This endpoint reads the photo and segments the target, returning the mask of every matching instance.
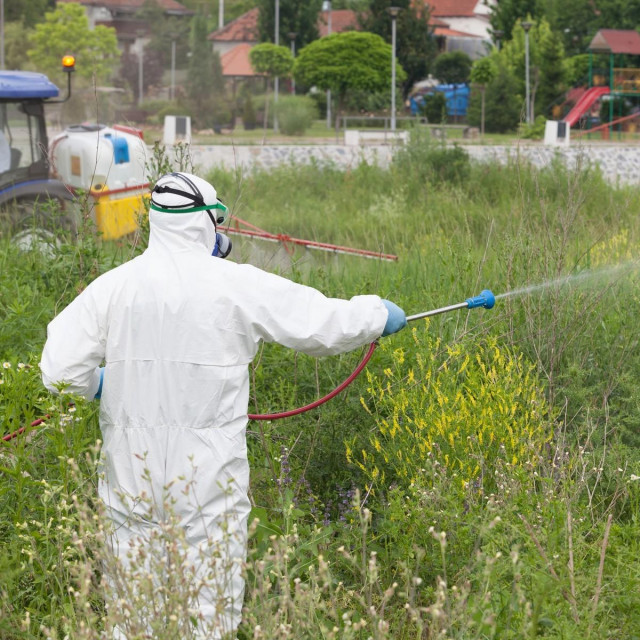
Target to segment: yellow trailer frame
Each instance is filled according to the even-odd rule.
[[[104,239],[116,239],[136,231],[139,227],[139,219],[147,214],[148,210],[147,201],[150,197],[148,184],[113,190],[109,190],[105,188],[91,189],[91,195],[94,201],[93,208],[97,230],[101,233]]]

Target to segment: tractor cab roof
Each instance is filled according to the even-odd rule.
[[[54,84],[43,74],[35,72],[19,71],[0,71],[0,100],[31,99],[45,99],[59,96],[59,88]]]

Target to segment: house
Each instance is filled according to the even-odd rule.
[[[463,50],[475,59],[486,55],[487,49],[491,44],[490,25],[490,18],[492,7],[496,5],[497,0],[424,0],[424,4],[430,9],[430,23],[434,28],[434,35],[439,41],[441,51]]]
[[[243,14],[212,33],[208,35],[208,40],[212,42],[213,51],[218,53],[222,57],[227,53],[239,45],[248,45],[249,48],[259,43],[258,34],[258,26],[259,8],[254,8]]]
[[[126,53],[133,49],[137,49],[140,45],[137,41],[148,35],[148,25],[138,17],[138,13],[144,6],[146,0],[58,0],[58,3],[71,2],[84,6],[91,28],[100,25],[115,28],[119,48]],[[176,0],[156,0],[157,4],[161,7],[167,17],[189,18],[194,15],[194,11],[184,6]]]
[[[223,76],[234,80],[239,78],[258,77],[253,73],[249,60],[249,52],[251,48],[259,43],[258,26],[259,8],[254,8],[210,34],[207,39],[212,42],[213,51],[220,54]],[[317,27],[321,37],[328,34],[330,22],[332,33],[340,32],[359,28],[356,12],[349,10],[336,10],[331,12],[325,11],[320,12]]]
[[[331,11],[321,11],[319,17],[317,25],[320,37],[324,37],[330,33],[338,33],[351,30],[360,30],[357,13],[351,10],[333,10]]]

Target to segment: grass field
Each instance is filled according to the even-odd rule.
[[[326,121],[317,120],[302,136],[288,136],[274,132],[272,128],[265,129],[259,125],[253,130],[245,130],[240,120],[234,130],[222,129],[220,134],[204,131],[193,131],[193,144],[214,145],[219,144],[252,145],[275,144],[292,144],[296,145],[313,144],[344,144],[344,128],[342,124],[337,135],[334,127],[327,128]],[[416,127],[421,130],[426,131],[433,129],[437,130],[438,141],[443,134],[446,140],[462,144],[487,144],[491,145],[512,144],[537,144],[541,140],[527,140],[514,133],[487,133],[482,137],[465,138],[463,134],[466,125],[453,123],[444,127],[444,135],[440,126],[422,124],[415,120],[406,120],[399,118],[397,123],[398,129],[405,127],[412,129]],[[640,132],[614,132],[611,138],[605,140],[600,132],[579,137],[582,142],[597,143],[637,144],[640,140]],[[149,143],[162,138],[163,132],[161,128],[144,125],[145,140]],[[369,131],[384,131],[384,124],[382,120],[376,120],[376,126],[365,127]],[[349,121],[346,126],[363,130],[362,122]]]
[[[459,302],[487,287],[500,296],[494,310],[459,311],[412,324],[409,329],[383,340],[363,375],[343,394],[317,411],[283,421],[248,425],[254,517],[246,576],[245,614],[238,638],[512,639],[533,638],[613,640],[640,638],[640,409],[637,317],[640,312],[638,269],[640,191],[636,188],[612,189],[595,170],[571,172],[558,163],[542,171],[523,165],[471,164],[463,149],[448,149],[418,141],[397,154],[389,170],[365,165],[344,173],[330,167],[290,167],[247,175],[217,171],[208,176],[238,216],[266,229],[286,229],[289,235],[398,254],[396,263],[301,251],[276,261],[277,245],[263,246],[281,273],[338,297],[374,292],[413,313]],[[88,229],[62,243],[53,256],[15,248],[5,227],[0,242],[0,413],[5,434],[48,414],[44,424],[0,447],[0,638],[107,638],[111,624],[126,626],[130,638],[191,638],[194,588],[182,566],[179,543],[158,560],[175,566],[168,589],[145,578],[144,567],[131,567],[121,583],[140,587],[116,593],[100,579],[103,566],[113,561],[105,547],[100,508],[95,499],[98,428],[96,403],[48,396],[39,381],[38,362],[48,321],[93,278],[144,249],[144,237],[106,244]],[[299,406],[331,390],[353,370],[363,353],[317,360],[269,344],[252,367],[251,412],[266,412]],[[180,541],[180,530],[169,521],[166,538]]]

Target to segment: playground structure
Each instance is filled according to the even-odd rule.
[[[571,127],[579,125],[581,129],[577,135],[600,132],[603,138],[608,139],[616,126],[620,129],[624,123],[632,132],[636,130],[636,122],[640,117],[640,68],[624,68],[615,66],[616,56],[630,55],[635,56],[640,55],[640,32],[628,30],[601,29],[596,33],[589,46],[589,65],[588,86],[561,122],[548,121],[545,135],[545,143],[568,144]],[[607,123],[601,123],[599,118],[594,117],[594,109],[604,100],[609,104]],[[621,112],[626,99],[635,102],[635,108],[639,110],[631,115]],[[594,66],[594,56],[608,56],[608,69]],[[616,107],[620,110],[619,114],[615,114]]]

